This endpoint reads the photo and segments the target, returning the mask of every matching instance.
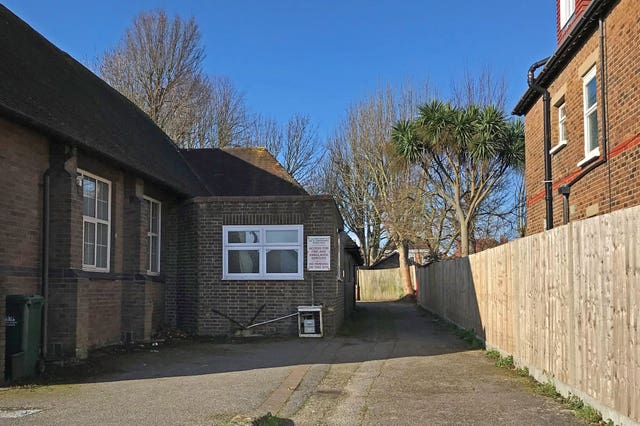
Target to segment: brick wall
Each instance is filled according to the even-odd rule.
[[[606,71],[606,96],[609,155],[609,161],[593,170],[571,188],[570,205],[570,220],[578,220],[586,217],[640,204],[640,179],[636,178],[640,160],[640,78],[637,71],[638,49],[640,42],[640,3],[633,0],[621,0],[605,19],[607,64]],[[554,186],[554,226],[562,224],[562,198],[557,192],[557,188],[579,174],[584,168],[577,165],[584,157],[583,90],[583,76],[594,64],[597,68],[597,84],[600,151],[602,155],[602,110],[601,85],[599,47],[599,35],[596,30],[549,87],[552,99],[552,147],[558,143],[558,126],[557,103],[563,97],[566,105],[568,145],[552,156],[552,167]],[[543,231],[545,218],[542,103],[540,99],[525,116],[526,145],[526,172],[528,211],[527,234]]]
[[[52,176],[52,228],[52,250],[55,254],[55,261],[52,265],[49,317],[49,357],[85,357],[90,349],[102,346],[119,343],[124,340],[146,341],[165,324],[165,282],[164,265],[171,265],[169,245],[175,245],[176,215],[169,212],[175,211],[177,201],[175,195],[109,163],[81,152],[75,153],[62,145],[55,145],[51,161],[55,172]],[[110,272],[82,271],[82,191],[74,179],[79,168],[111,182],[111,227]],[[149,213],[145,195],[162,202],[161,241],[161,273],[158,277],[147,275]]]
[[[561,26],[560,15],[560,6],[561,0],[556,0],[556,12],[557,34],[557,38],[558,44],[562,43],[580,18],[583,13],[590,4],[592,0],[575,0],[575,10],[573,16],[569,18],[569,20],[564,27]]]
[[[325,333],[329,335],[334,334],[344,318],[344,286],[337,279],[338,228],[343,226],[332,198],[304,196],[298,197],[208,198],[197,199],[185,206],[182,216],[185,226],[181,236],[180,265],[178,299],[178,325],[202,335],[219,335],[233,333],[238,327],[220,315],[213,312],[213,308],[246,325],[263,304],[267,305],[254,322],[260,322],[296,312],[297,305],[309,305],[312,301],[311,288],[313,283],[315,304],[324,304],[323,316]],[[303,225],[305,245],[307,235],[327,235],[331,237],[331,270],[326,272],[306,272],[306,257],[304,261],[304,280],[222,280],[222,226],[227,225],[279,225],[284,224]],[[259,333],[297,335],[297,318],[293,318],[253,329]],[[196,224],[196,228],[189,229],[189,221]]]
[[[0,384],[4,378],[5,334],[5,296],[12,294],[39,294],[40,290],[43,195],[43,176],[48,166],[49,149],[47,140],[34,132],[0,118],[0,194]]]

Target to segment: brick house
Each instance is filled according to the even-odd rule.
[[[526,188],[528,212],[527,235],[540,232],[549,227],[640,204],[640,180],[637,175],[640,162],[640,79],[637,65],[639,57],[640,35],[640,3],[635,0],[557,0],[557,31],[558,45],[552,56],[537,63],[530,69],[530,87],[515,107],[514,114],[525,116],[526,165]],[[548,99],[548,141],[545,145],[545,99]],[[548,153],[548,163],[545,167],[545,153]],[[534,72],[539,67],[543,69],[535,76]]]
[[[85,357],[92,348],[133,340],[146,341],[162,327],[178,327],[202,335],[229,334],[237,328],[232,321],[213,313],[212,308],[243,324],[248,322],[264,304],[256,322],[290,313],[297,305],[322,304],[325,317],[325,334],[333,334],[352,305],[354,283],[348,271],[358,259],[343,229],[342,220],[331,197],[310,195],[263,149],[181,151],[142,111],[72,58],[60,50],[0,4],[0,372],[5,370],[5,296],[13,294],[42,294],[45,298],[43,349],[47,358]],[[307,236],[329,236],[331,255],[327,271],[308,271],[305,254]],[[258,333],[297,333],[295,318],[271,328],[257,328]]]

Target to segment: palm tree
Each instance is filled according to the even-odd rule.
[[[521,120],[508,120],[503,111],[491,105],[484,106],[472,105],[462,107],[435,100],[419,107],[419,116],[416,120],[399,122],[393,127],[392,137],[398,151],[411,161],[421,166],[430,182],[440,196],[452,206],[456,217],[461,247],[461,256],[469,255],[474,222],[482,204],[503,180],[510,169],[521,167],[524,163],[524,129]]]

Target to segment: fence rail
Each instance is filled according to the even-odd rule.
[[[526,366],[540,379],[553,381],[564,394],[570,392],[584,399],[617,423],[638,424],[640,417],[640,206],[573,223],[463,258],[441,262],[416,270],[419,303],[429,310],[465,328],[472,328],[489,346],[512,355],[519,364]]]

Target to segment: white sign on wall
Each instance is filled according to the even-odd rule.
[[[328,271],[331,269],[330,260],[330,236],[307,236],[307,271]]]

